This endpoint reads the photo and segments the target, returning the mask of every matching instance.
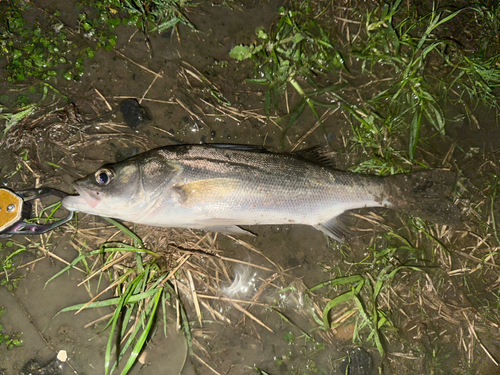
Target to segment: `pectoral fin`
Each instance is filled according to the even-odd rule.
[[[186,184],[176,186],[173,188],[177,191],[179,198],[179,203],[185,207],[192,207],[202,203],[222,201],[226,199],[231,194],[235,192],[241,185],[241,181],[236,179],[222,178],[218,178],[214,179],[210,179],[194,181]]]

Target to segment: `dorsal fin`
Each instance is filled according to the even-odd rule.
[[[335,158],[335,154],[329,146],[317,145],[319,146],[315,146],[299,151],[293,153],[300,156],[303,158],[326,167],[336,168]]]
[[[253,145],[248,145],[226,144],[207,144],[207,146],[222,149],[227,149],[239,151],[258,152],[260,153],[269,152],[265,147]]]

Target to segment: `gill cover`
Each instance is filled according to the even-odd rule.
[[[67,210],[76,211],[102,216],[120,218],[126,220],[135,220],[140,216],[145,214],[158,198],[162,195],[178,168],[162,158],[150,153],[146,153],[113,165],[106,165],[81,180],[75,182],[74,187],[79,195],[64,198],[62,203]]]

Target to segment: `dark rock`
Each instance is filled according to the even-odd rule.
[[[45,365],[40,365],[34,358],[26,363],[20,371],[19,375],[62,375],[61,362],[56,359]]]
[[[152,120],[151,114],[148,108],[141,106],[136,99],[127,99],[122,101],[120,105],[120,110],[122,113],[125,121],[130,128],[134,130],[140,125],[144,122]]]
[[[347,355],[342,361],[340,365],[340,374],[355,375],[371,375],[373,371],[373,361],[371,357],[365,349],[359,348],[350,349],[347,351]]]

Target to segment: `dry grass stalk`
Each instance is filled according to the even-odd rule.
[[[141,98],[134,96],[115,96],[112,98],[119,99],[134,99],[138,100],[141,99],[142,101],[146,101],[151,102],[165,104],[176,104],[176,102],[167,100],[154,99],[148,98]]]
[[[490,352],[488,350],[483,344],[479,338],[478,337],[473,323],[471,323],[466,313],[464,311],[463,314],[468,324],[470,334],[475,338],[481,347],[487,355],[496,366],[500,366],[499,362],[497,362]]]
[[[142,104],[143,99],[144,100],[146,96],[149,92],[156,81],[159,77],[163,77],[163,71],[160,71],[160,75],[155,75],[155,76],[151,83],[142,96],[139,100],[139,104]]]
[[[115,53],[119,55],[121,57],[127,60],[133,64],[150,73],[154,75],[159,78],[163,78],[163,75],[159,74],[136,62],[122,53],[115,49]]]
[[[243,313],[251,319],[266,329],[270,332],[274,334],[275,332],[259,319],[238,304],[234,302],[232,302],[231,305],[235,307],[235,308]]]
[[[215,369],[210,366],[201,358],[195,353],[193,353],[193,356],[204,365],[214,373],[218,375],[222,375],[220,373],[215,370]]]
[[[104,96],[99,92],[100,91],[96,89],[98,88],[94,88],[95,91],[98,95],[104,102],[109,111],[112,111],[112,107],[111,106]]]
[[[187,274],[190,286],[190,290],[195,308],[195,309],[198,319],[201,328],[203,326],[202,323],[202,316],[200,308],[196,290],[192,276],[190,271],[188,270],[187,269],[186,274]]]
[[[38,249],[42,251],[44,254],[57,260],[66,265],[69,265],[70,263],[53,253],[46,249],[40,246],[38,246]],[[80,272],[84,273],[86,272],[77,267],[73,267]],[[30,240],[31,242],[31,239]]]
[[[120,256],[119,257],[120,253],[116,252],[111,256],[117,258],[113,260],[89,276],[77,285],[79,286],[89,281],[96,276],[101,274],[110,268],[118,264],[120,264],[124,262],[131,254],[130,252],[126,252]]]
[[[340,108],[340,106],[333,110],[332,109],[328,109],[322,114],[321,119],[321,123],[320,121],[316,121],[314,125],[294,144],[290,150],[290,152],[292,152],[305,141],[306,138],[322,125],[323,121],[324,122],[330,117],[337,112]]]
[[[105,288],[99,293],[85,304],[85,305],[75,312],[75,316],[76,315],[78,314],[93,302],[97,300],[100,296],[104,294],[108,291],[113,289],[118,285],[122,283],[129,276],[125,274],[120,277],[118,277],[115,281]],[[80,286],[83,282],[79,284]]]

